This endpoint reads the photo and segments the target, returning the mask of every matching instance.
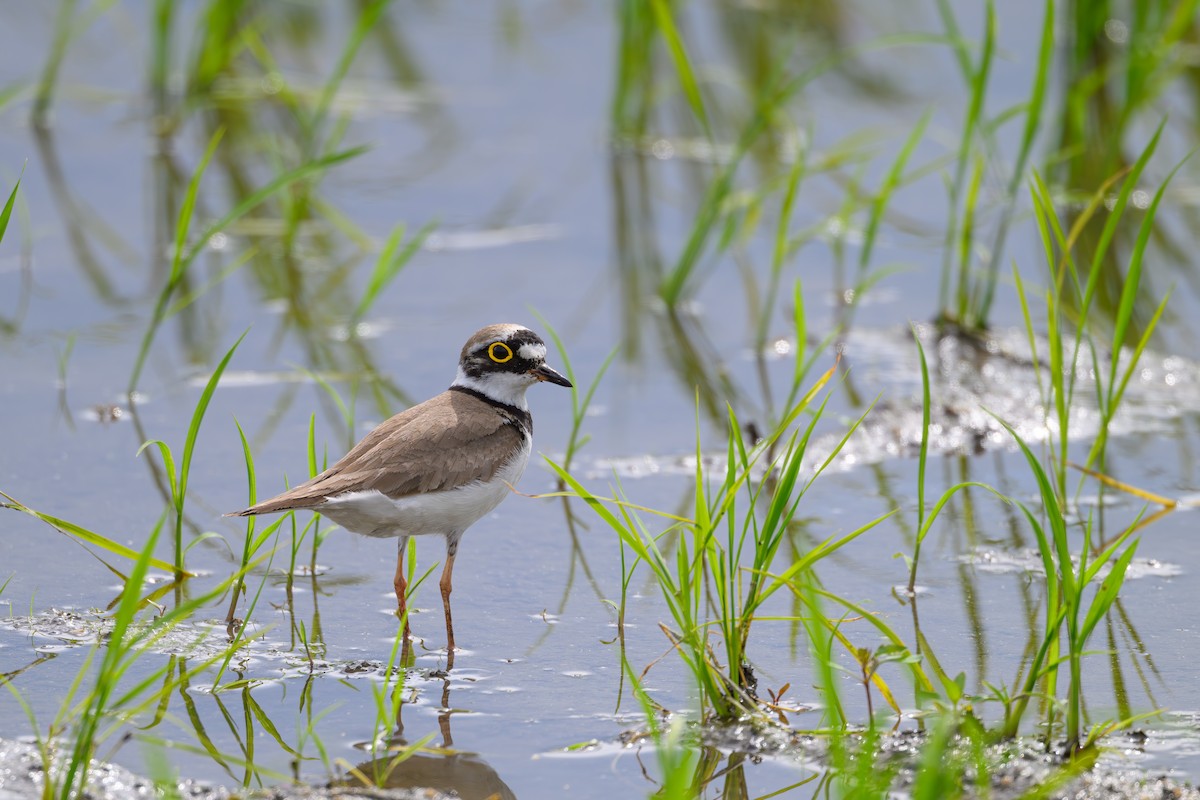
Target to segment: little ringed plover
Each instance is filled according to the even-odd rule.
[[[535,383],[548,382],[571,388],[572,383],[545,363],[546,347],[540,336],[522,325],[496,323],[477,331],[462,348],[456,379],[447,391],[390,418],[374,429],[334,465],[317,476],[273,498],[230,515],[245,516],[305,509],[320,513],[351,532],[367,536],[399,538],[394,588],[407,636],[406,593],[403,558],[409,536],[440,533],[446,540],[446,556],[440,584],[445,614],[448,652],[454,652],[450,602],[452,572],[459,541],[468,527],[499,505],[522,475],[531,453],[532,421],[524,393]]]

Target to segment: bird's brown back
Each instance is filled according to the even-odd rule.
[[[521,449],[522,441],[529,434],[521,417],[466,392],[449,390],[396,415],[376,427],[333,466],[313,478],[273,498],[234,513],[243,516],[319,507],[327,498],[350,492],[376,490],[394,499],[414,494],[453,489],[473,482],[490,480],[509,458]]]

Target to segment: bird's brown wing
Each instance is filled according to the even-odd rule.
[[[350,492],[376,490],[392,498],[420,493],[452,489],[476,481],[487,481],[520,449],[525,432],[512,419],[478,398],[462,392],[448,391],[396,415],[379,425],[334,465],[322,473],[276,497],[232,514],[243,516],[317,507],[330,497]]]

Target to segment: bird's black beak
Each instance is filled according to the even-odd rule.
[[[571,382],[557,371],[544,364],[542,364],[528,371],[529,373],[542,382],[549,382],[569,388],[573,386]]]

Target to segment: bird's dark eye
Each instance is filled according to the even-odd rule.
[[[505,363],[511,360],[514,354],[511,348],[503,342],[495,342],[489,346],[488,351],[489,356],[494,363]]]

